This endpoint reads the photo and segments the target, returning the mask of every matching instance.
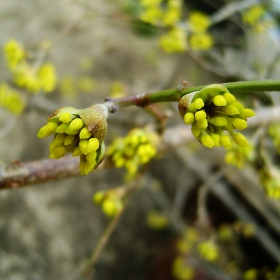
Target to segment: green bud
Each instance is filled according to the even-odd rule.
[[[214,97],[217,95],[222,94],[226,92],[228,92],[227,88],[224,86],[220,84],[213,84],[209,85],[203,88],[200,92],[202,94],[204,94],[205,91],[209,96]]]
[[[184,117],[184,121],[187,125],[193,123],[194,121],[194,114],[189,112],[187,113],[186,113]]]

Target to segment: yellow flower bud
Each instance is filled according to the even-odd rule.
[[[234,133],[232,137],[233,141],[238,145],[242,147],[246,147],[248,143],[246,137],[242,134],[239,132],[238,133]]]
[[[83,154],[79,147],[76,147],[73,152],[72,155],[72,157],[78,156],[82,156]]]
[[[197,98],[193,103],[195,108],[199,110],[200,109],[204,106],[204,100],[203,102],[202,98]]]
[[[104,201],[105,195],[104,191],[98,191],[98,192],[94,194],[92,200],[93,198],[93,202],[99,205]]]
[[[190,112],[186,113],[184,117],[184,121],[186,124],[190,124],[193,123],[194,119],[194,114]]]
[[[57,146],[63,144],[64,142],[65,136],[67,135],[63,134],[57,134],[54,141],[55,141],[55,145]]]
[[[88,153],[88,140],[80,140],[79,145],[79,147],[81,151],[84,155],[87,155]]]
[[[97,138],[90,138],[88,141],[88,153],[91,153],[96,151],[99,147],[99,142]]]
[[[75,136],[73,135],[67,135],[64,140],[64,145],[68,145],[72,144],[75,138]]]
[[[204,133],[201,137],[201,142],[205,147],[212,148],[214,146],[214,142],[210,135],[205,133],[205,135]]]
[[[214,125],[217,126],[226,126],[227,124],[227,119],[224,117],[215,117],[211,119],[210,118],[209,122]]]
[[[253,110],[249,109],[245,109],[240,113],[240,117],[243,119],[245,119],[255,116],[255,114]]]
[[[221,95],[216,95],[213,99],[213,103],[217,106],[226,106],[227,104],[226,99]]]
[[[204,120],[198,121],[196,123],[197,127],[201,128],[202,129],[206,129],[208,126],[208,122],[205,118]]]
[[[202,120],[206,119],[206,114],[204,110],[200,110],[202,111],[198,111],[195,113],[195,117],[196,121],[204,121]]]
[[[198,137],[201,132],[201,128],[197,127],[196,125],[192,125],[192,126],[191,130],[194,136],[197,137]]]
[[[68,124],[64,123],[60,124],[56,129],[55,132],[58,133],[64,133],[66,129],[68,126]]]
[[[65,146],[61,145],[56,147],[55,147],[52,153],[50,154],[50,158],[57,159],[62,157],[66,154],[67,150]]]
[[[79,135],[80,139],[86,139],[90,137],[91,135],[91,134],[85,126],[84,128],[82,128]]]
[[[219,145],[220,147],[220,135],[215,133],[210,133],[211,138],[213,139],[214,145],[218,147]]]
[[[88,153],[86,156],[86,159],[91,163],[96,163],[96,161],[97,153],[95,152],[90,152],[92,153]]]
[[[227,105],[224,110],[226,114],[231,116],[234,115],[238,114],[241,112],[233,105]]]
[[[77,118],[75,119],[70,122],[70,126],[69,126],[72,131],[81,129],[83,125],[83,123],[81,119],[79,118]]]
[[[231,147],[232,143],[231,142],[230,136],[226,134],[222,134],[220,140],[222,145],[226,148],[227,148]]]
[[[61,122],[65,123],[69,123],[71,121],[72,117],[70,113],[68,112],[63,112],[59,113],[58,117]]]
[[[236,102],[236,100],[235,96],[228,92],[227,92],[223,94],[223,96],[225,99],[227,103],[228,104],[232,104]]]
[[[241,130],[245,129],[247,126],[247,122],[245,120],[237,118],[235,118],[231,121],[234,127]]]

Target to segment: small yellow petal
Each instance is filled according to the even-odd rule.
[[[89,152],[86,156],[86,159],[91,163],[95,163],[96,165],[96,159],[97,153],[95,152],[91,152],[90,154]]]
[[[237,118],[235,118],[231,121],[233,125],[236,129],[240,129],[241,130],[246,128],[247,126],[247,122],[245,120]]]
[[[197,98],[193,103],[195,108],[199,110],[200,109],[204,106],[204,100],[203,102],[202,98]]]
[[[227,104],[226,99],[221,95],[216,95],[213,99],[213,103],[217,106],[226,106]]]
[[[79,147],[81,151],[84,155],[87,155],[88,153],[88,140],[80,140],[79,145]]]
[[[79,147],[76,147],[72,154],[72,157],[78,156],[82,156],[83,154],[80,149]]]
[[[208,123],[207,119],[203,119],[205,120],[197,121],[196,123],[197,127],[201,128],[202,129],[206,129],[208,127]]]
[[[212,148],[214,146],[214,142],[210,135],[205,133],[205,135],[204,133],[201,137],[201,142],[205,147]]]
[[[195,114],[195,117],[196,121],[204,121],[202,120],[206,119],[206,114],[204,110],[199,110],[201,111],[197,111]]]
[[[64,145],[68,145],[72,144],[75,138],[75,136],[73,135],[67,135],[64,140]]]

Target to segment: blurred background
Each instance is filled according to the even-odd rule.
[[[110,147],[114,139],[125,136],[134,128],[144,128],[158,135],[164,148],[153,159],[146,170],[141,173],[141,180],[135,179],[126,168],[114,168],[113,163],[99,168],[86,176],[78,176],[0,192],[0,278],[9,280],[66,279],[126,280],[213,279],[280,279],[280,189],[279,156],[280,147],[279,106],[279,92],[245,94],[237,96],[246,106],[254,109],[256,113],[245,133],[251,144],[248,149],[204,148],[192,135],[178,113],[176,102],[155,105],[148,110],[131,106],[109,116],[106,146]],[[38,139],[37,134],[55,108],[66,106],[85,108],[96,103],[103,103],[106,97],[119,97],[174,88],[186,81],[192,86],[248,80],[278,79],[280,74],[279,23],[280,1],[235,1],[125,0],[121,1],[99,0],[92,1],[76,0],[49,1],[37,0],[0,0],[0,42],[2,51],[0,57],[0,142],[1,182],[5,165],[14,162],[27,162],[49,158],[50,139]],[[83,278],[81,274],[88,258],[100,243],[100,238],[105,235],[108,224],[120,214],[109,212],[93,201],[94,194],[117,194],[132,183],[134,178],[137,183],[132,196],[126,199],[125,207],[113,232],[88,276]]]

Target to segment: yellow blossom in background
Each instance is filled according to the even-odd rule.
[[[15,90],[11,88],[6,84],[0,84],[0,106],[7,109],[8,110],[12,113],[16,115],[20,115],[22,112],[25,106],[25,102],[20,94]]]
[[[158,6],[164,1],[162,0],[140,0],[139,4],[140,2],[140,6],[141,5],[144,7],[148,8]]]
[[[93,93],[93,92],[96,88],[97,83],[96,80],[90,77],[87,77],[83,76],[85,77],[80,77],[77,82],[77,86],[78,90],[79,90],[86,93]]]
[[[207,15],[200,12],[192,12],[189,17],[188,22],[192,32],[199,33],[205,33],[210,25],[210,19]]]
[[[173,8],[168,8],[165,12],[162,20],[164,25],[170,26],[174,26],[180,20],[181,14],[181,9],[180,7],[176,8],[175,7]]]
[[[122,188],[118,188],[116,189],[112,189],[105,191],[99,191],[93,195],[92,199],[94,203],[101,206],[102,210],[106,215],[106,216],[111,217],[115,216],[122,210],[123,206],[123,201],[122,201],[124,193],[125,193]]]
[[[194,279],[195,273],[194,269],[191,267],[187,265],[187,261],[181,256],[178,256],[180,257],[175,258],[172,268],[172,274],[179,280],[190,280]]]
[[[38,73],[38,77],[40,84],[41,90],[42,90],[46,93],[48,93],[54,91],[56,87],[57,83],[57,78],[54,66],[50,63],[45,63],[39,68]]]
[[[143,129],[136,128],[131,131],[126,137],[122,138],[116,138],[108,149],[108,154],[114,163],[117,168],[125,167],[128,173],[129,177],[133,177],[137,173],[139,166],[147,163],[155,156],[157,151],[158,137],[156,133],[152,132],[148,132]]]
[[[20,43],[13,39],[7,42],[4,47],[4,54],[6,58],[7,63],[10,70],[14,70],[17,67],[20,62],[24,60],[25,56],[25,52],[23,48]]]
[[[88,57],[86,57],[82,59],[81,60],[79,64],[79,68],[84,71],[88,71],[92,69],[93,63],[93,62],[92,58]]]
[[[159,24],[163,16],[163,12],[161,8],[160,7],[152,6],[154,7],[150,7],[143,12],[140,17],[141,20],[145,22],[149,23],[153,25],[155,25]]]
[[[163,229],[167,227],[168,227],[169,223],[168,217],[165,215],[155,210],[148,211],[146,219],[148,226],[154,229]]]
[[[243,275],[243,280],[256,280],[258,277],[258,270],[254,268],[250,268],[252,269],[249,269],[246,271],[245,272]]]
[[[21,63],[17,68],[13,74],[14,74],[14,81],[17,86],[28,90],[29,92],[34,93],[39,93],[41,86],[40,82],[38,78],[36,69],[35,69],[28,64],[26,63]]]
[[[186,33],[184,30],[177,28],[173,28],[175,29],[171,29],[166,35],[164,35],[160,38],[159,43],[160,47],[165,51],[169,53],[172,52],[182,52],[187,50],[187,38]]]
[[[213,37],[208,33],[194,33],[190,35],[190,45],[193,50],[198,51],[205,51],[209,49],[213,46]]]
[[[246,161],[251,160],[253,156],[253,147],[249,142],[247,147],[241,147],[238,145],[234,144],[229,148],[227,150],[225,157],[225,162],[228,164],[234,165],[235,166],[239,168],[239,169],[243,167]]]
[[[119,81],[115,81],[111,84],[110,91],[110,97],[116,98],[123,97],[125,94],[125,86],[123,82]]]
[[[56,87],[57,79],[54,66],[50,63],[43,64],[38,70],[29,64],[25,62],[20,64],[13,73],[14,75],[14,81],[16,85],[25,89],[32,93],[38,93],[42,90],[46,93],[52,92]]]
[[[259,4],[260,5],[255,5],[246,10],[242,15],[242,19],[244,23],[248,25],[253,26],[259,21],[266,11],[263,5]]]
[[[77,96],[78,92],[77,91],[75,82],[73,78],[66,76],[60,80],[59,87],[60,92],[66,97],[69,98],[73,99]]]
[[[200,253],[201,257],[210,262],[215,262],[218,258],[219,254],[218,247],[213,241],[209,240],[208,241],[202,242],[198,245],[198,252]]]

